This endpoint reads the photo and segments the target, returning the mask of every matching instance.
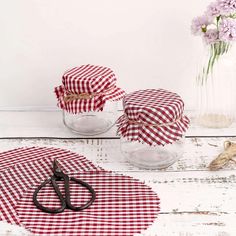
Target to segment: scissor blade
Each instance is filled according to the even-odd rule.
[[[62,173],[62,171],[57,160],[55,159],[54,158],[53,167],[53,172],[56,173]]]

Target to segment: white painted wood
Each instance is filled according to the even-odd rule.
[[[23,112],[25,111],[19,112],[12,112],[4,111],[0,113],[0,137],[52,137],[69,138],[73,138],[82,137],[77,134],[72,132],[63,125],[62,119],[62,115],[61,111],[47,111],[45,112],[41,111]],[[115,129],[112,129],[104,134],[98,136],[100,137],[115,137]]]
[[[34,236],[31,233],[22,227],[20,227],[16,225],[12,225],[5,222],[0,221],[0,235],[3,236]]]
[[[236,228],[234,220],[236,216],[235,214],[198,214],[200,213],[192,213],[170,214],[161,214],[152,226],[147,230],[140,235],[145,236],[235,236],[236,232]]]
[[[0,142],[0,151],[4,151],[19,147],[32,146],[36,146],[55,147],[67,149],[85,156],[92,161],[106,169],[121,172],[127,171],[134,172],[148,172],[147,170],[143,170],[133,166],[127,162],[120,152],[120,143],[119,139],[61,139],[2,139]],[[207,167],[213,158],[215,158],[219,153],[223,151],[223,144],[225,140],[230,140],[227,138],[186,138],[185,146],[184,147],[185,151],[183,157],[170,167],[160,172],[175,172],[198,171],[208,171]],[[233,163],[224,169],[228,170],[235,170],[236,166]],[[236,138],[229,139],[236,142]]]
[[[221,215],[219,220],[219,215],[215,214],[207,215],[209,214],[187,213],[181,214],[160,214],[158,218],[154,223],[154,224],[140,234],[136,234],[135,236],[198,236],[233,236],[236,230],[234,224],[233,220],[236,216],[235,214]],[[0,236],[31,236],[31,234],[22,228],[15,226],[2,222],[0,222]]]
[[[187,151],[182,159],[171,167],[164,171],[148,171],[136,168],[127,163],[122,156],[119,150],[119,140],[107,140],[77,139],[69,140],[47,139],[6,139],[0,140],[0,151],[4,151],[19,147],[30,146],[40,146],[64,148],[84,155],[95,163],[106,169],[115,171],[119,174],[129,175],[142,181],[151,186],[154,191],[156,191],[161,199],[161,213],[156,221],[147,231],[142,233],[142,235],[149,236],[191,236],[195,235],[204,236],[234,236],[236,231],[234,219],[236,215],[236,174],[233,166],[227,168],[226,170],[217,172],[211,172],[207,170],[206,166],[212,158],[211,155],[215,155],[222,150],[222,144],[226,138],[192,138],[186,140],[186,147]],[[236,137],[232,140],[236,141]]]
[[[162,200],[162,212],[197,212],[201,211],[220,212],[236,212],[236,209],[231,207],[236,205],[236,178],[235,171],[233,170],[214,172],[207,171],[206,166],[202,165],[202,171],[199,170],[194,161],[189,163],[187,158],[182,159],[182,169],[177,164],[169,168],[165,171],[146,171],[132,166],[124,160],[119,150],[111,143],[115,140],[110,140],[105,144],[100,140],[47,140],[43,139],[39,140],[35,139],[33,140],[0,140],[0,151],[8,150],[16,147],[33,146],[40,146],[64,148],[84,155],[96,164],[108,170],[116,171],[120,174],[126,174],[145,182],[158,192]],[[202,160],[207,162],[211,159],[207,156],[202,156],[200,160],[196,160],[197,166]],[[194,151],[200,146],[196,147],[193,142],[192,147]],[[115,152],[108,152],[108,150],[112,150],[113,148]],[[110,144],[110,149],[106,148],[108,144]],[[202,144],[203,143],[205,139],[201,139]],[[201,155],[200,149],[199,154]]]
[[[28,111],[0,111],[0,137],[4,137],[8,138],[13,137],[49,137],[72,138],[81,138],[81,136],[72,132],[66,128],[63,124],[61,111],[54,110],[50,111]],[[197,126],[193,120],[190,128],[185,135],[189,136],[236,136],[236,122],[230,128],[220,129],[212,129],[204,128]],[[94,136],[90,138],[98,138],[105,137],[112,138],[116,137],[116,128],[115,126],[107,132],[98,136]],[[123,113],[120,111],[117,117],[118,117]],[[190,113],[191,117],[191,111],[186,113]]]

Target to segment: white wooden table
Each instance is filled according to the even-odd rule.
[[[158,194],[161,200],[161,213],[155,223],[146,231],[141,235],[150,236],[190,236],[194,235],[209,236],[236,236],[236,166],[232,164],[223,170],[216,172],[212,172],[208,171],[207,167],[210,161],[218,155],[223,149],[223,142],[226,140],[236,141],[236,123],[230,129],[213,130],[205,129],[192,125],[187,134],[184,157],[172,166],[162,171],[151,171],[143,170],[132,166],[122,157],[119,147],[119,139],[115,134],[115,127],[103,135],[90,138],[84,138],[72,133],[65,128],[61,121],[61,113],[57,111],[38,111],[24,112],[2,111],[0,114],[0,151],[4,151],[19,147],[28,146],[33,146],[56,147],[67,149],[82,154],[95,163],[103,168],[138,178],[142,181],[151,186]]]

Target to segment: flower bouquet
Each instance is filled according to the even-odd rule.
[[[198,78],[202,81],[207,78],[215,63],[219,58],[219,57],[225,53],[227,53],[230,48],[232,42],[236,40],[236,0],[217,0],[216,2],[212,2],[207,8],[206,12],[201,16],[194,18],[192,24],[192,32],[194,35],[198,35],[202,36],[204,42],[210,45],[210,55],[207,66],[203,68],[202,74]]]

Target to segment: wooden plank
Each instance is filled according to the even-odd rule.
[[[160,214],[158,218],[147,230],[135,235],[136,236],[234,236],[236,231],[233,219],[235,218],[235,214],[231,215],[213,215],[215,214],[207,215],[202,215],[194,213],[184,213],[182,214]],[[0,221],[0,236],[26,236],[32,235],[23,229],[17,226],[8,224]]]
[[[85,155],[89,159],[95,163],[108,170],[112,170],[122,174],[126,174],[145,182],[158,192],[162,199],[162,211],[165,212],[205,212],[233,212],[236,210],[231,207],[236,205],[236,180],[235,171],[231,170],[215,172],[206,171],[204,164],[201,166],[201,162],[204,158],[208,158],[207,154],[198,160],[197,165],[189,159],[186,158],[180,169],[178,165],[172,167],[165,171],[147,171],[133,167],[126,162],[119,158],[118,149],[116,155],[106,151],[114,149],[113,146],[105,147],[104,143],[99,140],[53,140],[35,139],[33,140],[0,140],[0,151],[8,150],[13,148],[25,146],[41,146],[65,148]],[[200,166],[204,171],[199,171],[197,166]],[[200,147],[198,146],[191,146],[196,150]],[[109,143],[114,142],[114,140],[105,140]],[[203,143],[205,139],[201,139],[198,141]]]
[[[235,214],[223,215],[215,214],[208,215],[204,215],[193,213],[185,213],[181,214],[160,214],[157,220],[145,231],[141,232],[141,234],[136,234],[136,236],[234,236],[236,231],[233,220],[236,216]],[[0,235],[5,236],[24,236],[28,235],[26,231],[22,228],[18,228],[17,226],[9,225],[3,222],[0,222]]]
[[[217,173],[213,173],[196,171],[194,172],[152,172],[148,173],[142,172],[139,173],[135,172],[124,172],[121,174],[126,174],[142,181],[151,186],[154,191],[157,192],[161,200],[161,211],[165,213],[183,213],[195,212],[201,215],[210,214],[223,214],[236,213],[236,210],[234,206],[236,206],[236,177],[235,172],[228,171]]]
[[[103,168],[119,172],[128,171],[141,172],[145,170],[133,166],[126,161],[120,150],[120,140],[100,139],[27,139],[2,139],[0,142],[0,151],[2,151],[24,146],[40,146],[64,148],[82,154],[95,163],[103,167]],[[208,171],[207,167],[212,160],[221,152],[223,151],[223,145],[224,141],[229,140],[229,138],[186,138],[185,147],[185,151],[183,157],[172,166],[162,171],[163,172],[171,172],[194,171]],[[235,170],[236,166],[233,162],[229,166],[225,167],[225,170]],[[230,139],[230,140],[236,142],[236,137]]]
[[[62,116],[61,111],[4,111],[0,111],[0,137],[4,138],[17,137],[47,137],[70,138],[82,138],[85,136],[81,136],[70,131],[63,125],[62,120]],[[190,128],[186,134],[186,136],[236,136],[236,122],[230,128],[220,129],[211,129],[199,127],[193,120]],[[117,138],[116,133],[116,128],[115,126],[107,132],[98,136],[93,136],[93,138],[103,138],[101,137],[110,138]],[[120,111],[117,116],[119,116],[123,113]],[[192,118],[191,112],[186,112],[191,114],[190,115]]]
[[[234,220],[236,215],[236,175],[232,165],[226,171],[212,172],[207,171],[206,165],[211,159],[211,155],[215,155],[222,150],[222,144],[225,138],[199,138],[193,139],[189,138],[186,143],[186,153],[182,160],[175,165],[164,171],[148,171],[139,169],[132,166],[124,160],[119,150],[119,140],[104,140],[82,139],[68,140],[46,139],[10,139],[0,140],[0,151],[4,151],[19,147],[30,146],[40,146],[64,148],[83,154],[95,163],[107,169],[115,171],[119,174],[129,175],[142,181],[151,186],[154,191],[156,191],[161,199],[161,213],[158,219],[147,231],[142,233],[143,236],[190,236],[194,235],[209,236],[234,236],[236,231]]]
[[[33,112],[25,111],[18,112],[9,111],[11,112],[5,111],[0,113],[0,138],[31,137],[48,137],[71,138],[81,138],[78,134],[72,132],[64,126],[62,119],[62,111],[31,111]],[[107,132],[98,136],[93,137],[115,137],[115,129],[112,129]]]
[[[28,231],[22,227],[10,224],[5,223],[7,222],[0,221],[0,235],[3,236],[32,236],[29,231]]]
[[[158,218],[153,225],[140,235],[145,236],[234,236],[236,233],[236,228],[234,220],[236,216],[235,214],[199,214],[195,212],[191,213],[171,214],[160,214]]]

